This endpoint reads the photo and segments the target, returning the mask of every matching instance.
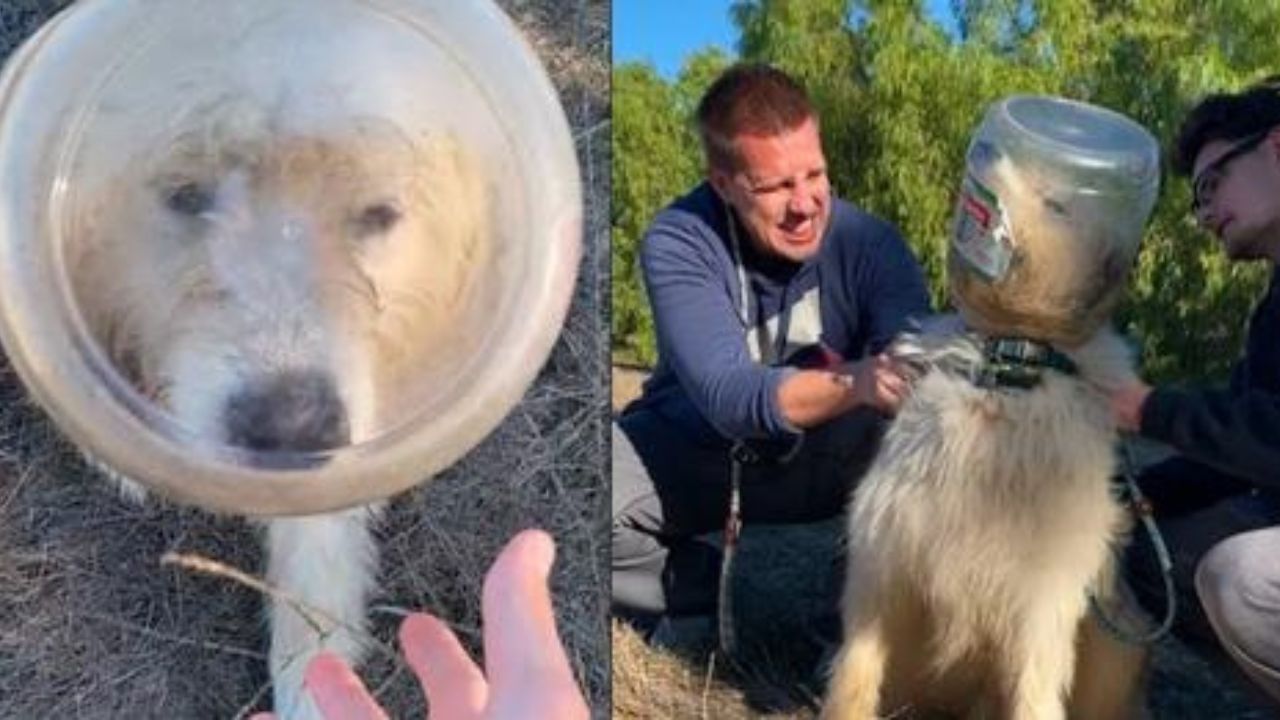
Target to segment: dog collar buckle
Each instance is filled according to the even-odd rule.
[[[984,364],[977,372],[974,381],[979,387],[993,388],[1029,389],[1038,386],[1042,379],[1043,371],[1047,369],[1070,375],[1078,373],[1075,364],[1066,356],[1045,343],[1027,338],[988,338],[982,345]]]

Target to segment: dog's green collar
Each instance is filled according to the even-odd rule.
[[[1074,362],[1048,344],[1027,338],[988,338],[983,341],[982,349],[984,362],[973,377],[976,385],[986,388],[1030,389],[1041,383],[1043,371],[1047,369],[1070,375],[1076,375],[1078,370]]]

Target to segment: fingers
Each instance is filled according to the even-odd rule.
[[[910,392],[910,385],[902,376],[892,373],[884,373],[877,378],[877,404],[882,410],[895,414]]]
[[[529,717],[588,718],[588,711],[574,680],[557,633],[547,582],[555,552],[551,537],[540,531],[525,531],[508,543],[486,576],[483,600],[484,640],[488,682],[450,630],[439,620],[426,614],[414,614],[405,619],[400,632],[401,643],[411,668],[422,682],[434,720],[512,720]]]
[[[433,720],[477,720],[483,716],[488,699],[488,688],[484,677],[451,630],[440,619],[421,613],[413,613],[406,618],[400,628],[400,643],[409,665],[418,677],[428,701]]]
[[[554,557],[554,543],[546,533],[534,530],[520,533],[502,551],[487,575],[483,595],[484,632],[486,665],[494,705],[490,709],[493,718],[545,717],[568,718],[587,718],[587,709],[575,681],[556,629],[552,604],[547,582]]]
[[[486,576],[483,603],[485,651],[490,683],[476,666],[452,632],[439,619],[420,613],[411,614],[401,625],[400,639],[407,661],[423,685],[433,720],[512,720],[530,717],[553,717],[568,720],[585,720],[589,715],[583,696],[576,684],[558,636],[547,581],[554,557],[554,545],[547,533],[526,530],[509,542]],[[307,667],[306,686],[325,718],[348,720],[387,720],[353,672],[334,655],[321,654]],[[271,720],[271,715],[263,715],[257,720]]]
[[[304,678],[304,686],[325,718],[348,720],[387,720],[387,716],[378,706],[354,672],[338,656],[325,652],[315,657],[307,666]]]
[[[1140,430],[1142,423],[1142,411],[1152,388],[1138,380],[1131,384],[1112,391],[1108,394],[1108,398],[1113,417],[1118,429],[1124,432],[1136,432]]]
[[[502,681],[503,675],[537,670],[544,663],[553,663],[555,658],[546,657],[545,649],[560,647],[547,582],[554,557],[554,546],[549,536],[539,531],[525,531],[514,537],[501,552],[486,576],[483,594],[482,607],[485,629],[485,647],[486,665],[490,679],[495,685]]]
[[[855,367],[855,388],[859,393],[861,402],[889,414],[895,413],[911,392],[911,382],[908,368],[884,353],[861,360]]]

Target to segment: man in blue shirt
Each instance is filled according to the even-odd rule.
[[[929,302],[918,264],[895,228],[832,196],[814,108],[799,84],[777,69],[758,65],[737,65],[726,71],[706,92],[696,114],[707,166],[706,181],[659,213],[643,240],[640,262],[655,322],[659,360],[640,398],[623,411],[613,432],[612,552],[614,609],[635,619],[714,613],[719,553],[696,536],[725,526],[734,451],[741,461],[742,517],[748,523],[810,522],[840,514],[854,485],[871,460],[884,417],[895,411],[908,387],[896,364],[879,354],[912,317],[926,314]]]
[[[1186,637],[1219,643],[1251,679],[1275,701],[1280,702],[1280,280],[1280,78],[1235,93],[1211,95],[1196,106],[1182,123],[1174,154],[1174,171],[1192,178],[1193,210],[1200,225],[1217,237],[1229,261],[1266,261],[1273,272],[1270,285],[1251,316],[1244,354],[1234,368],[1229,387],[1220,389],[1152,388],[1141,382],[1114,391],[1111,401],[1119,427],[1168,444],[1180,454],[1143,472],[1137,481],[1151,501],[1171,555],[1180,629]],[[1164,583],[1149,541],[1138,533],[1128,555],[1127,575],[1140,600],[1158,616],[1166,603]]]

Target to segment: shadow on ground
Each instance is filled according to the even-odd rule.
[[[616,623],[612,630],[614,649],[614,717],[632,720],[678,717],[799,719],[814,717],[825,684],[819,665],[835,634],[830,611],[838,595],[834,568],[838,557],[840,529],[838,520],[804,527],[755,527],[745,530],[735,565],[734,587],[741,660],[732,664],[711,655],[715,639],[708,634],[687,633],[674,648],[659,650],[646,646],[635,632]],[[1195,652],[1176,639],[1166,639],[1157,644],[1147,698],[1152,720],[1264,720],[1275,715],[1250,696],[1225,660]]]

